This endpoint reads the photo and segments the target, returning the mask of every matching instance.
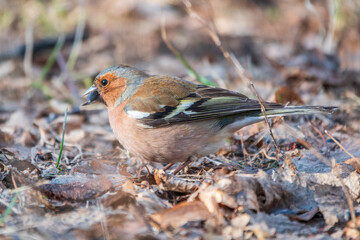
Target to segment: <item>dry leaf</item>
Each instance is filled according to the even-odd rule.
[[[102,203],[104,207],[111,207],[114,209],[115,209],[119,206],[127,206],[132,203],[134,204],[135,202],[135,197],[131,194],[127,192],[121,190],[114,193],[108,193],[107,197],[101,200],[101,204]]]
[[[354,224],[352,220],[351,220],[347,223],[345,229],[344,227],[345,234],[348,239],[360,239],[360,227],[359,229],[360,223],[360,216],[357,216],[356,219],[356,226],[354,226]]]
[[[91,177],[83,175],[84,176],[66,176],[58,177],[52,180],[51,180],[49,184],[40,185],[39,190],[51,199],[61,200],[78,201],[85,201],[99,196],[103,194],[111,188],[112,184],[107,177],[102,176],[96,177]]]
[[[343,163],[345,163],[352,166],[360,175],[360,158],[351,158],[347,160]]]
[[[215,184],[203,183],[197,192],[193,193],[189,200],[197,198],[198,197],[205,205],[211,213],[219,214],[219,205],[222,205],[232,209],[244,208],[246,209],[258,211],[270,211],[271,209],[280,207],[285,205],[285,199],[291,199],[292,195],[278,184],[270,179],[266,173],[259,171],[259,173],[255,175],[248,174],[244,175],[238,174],[236,175],[232,173],[224,176],[218,175],[215,175]]]
[[[300,104],[298,105],[304,104],[304,103],[299,94],[297,94],[292,88],[285,86],[281,86],[283,87],[279,87],[275,93],[275,101],[278,103],[285,104],[289,103],[293,105]]]
[[[276,229],[274,228],[269,228],[265,222],[262,222],[248,227],[245,229],[252,231],[255,235],[257,239],[262,240],[264,240],[273,237],[276,232]]]
[[[183,202],[176,205],[172,208],[163,210],[150,216],[154,221],[160,225],[161,229],[166,229],[169,227],[176,228],[181,226],[191,221],[204,221],[210,217],[211,215],[209,211],[201,201],[197,201],[193,202]]]
[[[287,215],[291,220],[294,220],[304,222],[310,221],[319,211],[319,208],[317,207],[314,208],[308,211],[301,211],[301,212],[297,214],[293,214]]]
[[[160,170],[155,169],[154,173],[154,177],[156,182],[159,186],[160,189],[166,191],[173,191],[185,193],[191,193],[195,191],[198,187],[200,185],[200,181],[196,179],[189,179],[181,178],[171,174],[169,174],[160,169]]]
[[[14,139],[13,135],[10,134],[6,132],[4,132],[0,130],[0,147],[3,147],[10,146],[14,143]]]

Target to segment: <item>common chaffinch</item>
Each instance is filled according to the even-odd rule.
[[[262,121],[264,117],[259,102],[251,99],[240,93],[224,89],[195,84],[180,78],[174,77],[148,74],[133,67],[125,65],[118,65],[106,69],[97,75],[93,84],[82,96],[88,96],[84,105],[99,101],[107,106],[110,124],[116,137],[123,147],[142,160],[165,163],[188,162],[194,157],[200,157],[216,152],[234,132],[245,126]],[[324,112],[332,112],[335,107],[307,106],[285,106],[277,103],[265,102],[267,118],[283,116]]]

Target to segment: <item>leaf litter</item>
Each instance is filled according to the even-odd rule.
[[[289,4],[281,1],[264,1],[235,3],[231,1],[213,1],[216,24],[223,41],[235,52],[241,64],[252,77],[256,90],[262,98],[287,104],[331,105],[340,106],[340,110],[331,115],[302,116],[274,119],[269,122],[278,146],[276,147],[264,123],[249,126],[236,133],[218,153],[198,159],[174,177],[170,171],[162,171],[162,164],[148,164],[149,171],[116,141],[108,124],[107,113],[101,105],[79,110],[72,92],[81,92],[96,73],[109,66],[125,61],[153,72],[185,77],[186,70],[161,41],[159,18],[155,17],[163,6],[166,17],[167,37],[197,73],[215,83],[254,96],[222,55],[193,17],[189,16],[184,5],[167,1],[152,3],[148,2],[113,4],[109,0],[86,5],[88,13],[99,15],[103,22],[89,19],[90,32],[82,41],[83,46],[75,66],[76,74],[70,72],[72,84],[65,84],[59,60],[49,70],[42,82],[49,92],[31,88],[31,83],[39,77],[46,62],[38,53],[32,61],[33,76],[25,76],[18,58],[0,62],[2,81],[0,87],[0,213],[3,218],[0,228],[0,235],[5,238],[130,239],[280,239],[359,239],[360,190],[359,167],[360,148],[359,69],[348,60],[360,52],[352,40],[346,43],[347,36],[338,43],[338,53],[329,54],[318,42],[322,22],[300,3]],[[59,171],[56,166],[62,139],[63,113],[68,106],[70,110],[66,123],[65,139]],[[207,20],[210,10],[193,1],[192,8]],[[323,14],[329,6],[316,2],[313,6],[317,14]],[[68,6],[63,6],[70,25],[77,25]],[[354,40],[360,36],[351,23],[343,32],[352,32]],[[344,188],[353,202],[355,219],[351,219],[352,214]],[[67,57],[69,53],[69,42],[65,42],[60,54]],[[234,27],[234,22],[245,22],[252,25],[251,29],[241,25]],[[296,39],[290,30],[294,25],[300,28]],[[7,27],[8,36],[17,36],[13,29]],[[21,13],[9,5],[5,6],[16,15]],[[331,161],[330,166],[318,154]],[[277,147],[281,150],[282,158],[278,157]],[[279,21],[277,14],[287,21]],[[108,26],[105,32],[101,23]],[[325,134],[325,129],[335,140]],[[316,45],[309,48],[309,41]],[[37,9],[44,7],[40,2]],[[347,0],[343,7],[349,7]],[[74,4],[74,11],[80,7]],[[119,28],[115,21],[124,27]]]

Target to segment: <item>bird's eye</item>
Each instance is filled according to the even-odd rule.
[[[103,79],[101,82],[101,84],[104,88],[108,83],[108,80],[107,79]]]

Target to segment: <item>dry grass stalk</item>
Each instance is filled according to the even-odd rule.
[[[269,133],[273,141],[277,151],[277,153],[280,153],[280,149],[277,144],[273,134],[266,114],[266,110],[264,106],[263,102],[259,96],[258,92],[257,92],[251,79],[246,76],[244,68],[242,66],[233,53],[228,50],[224,45],[220,39],[218,31],[214,23],[214,17],[211,13],[211,19],[210,24],[206,21],[198,14],[194,10],[189,0],[182,0],[186,8],[187,13],[192,17],[199,21],[205,28],[215,44],[221,51],[226,60],[230,62],[237,72],[242,80],[246,80],[249,85],[251,90],[258,100],[267,126],[268,126]],[[209,1],[207,1],[208,9],[212,9]],[[213,13],[213,11],[211,10],[208,12]]]
[[[353,155],[342,146],[327,130],[325,130],[325,132],[338,146],[346,153],[352,158],[355,158],[354,155]]]

